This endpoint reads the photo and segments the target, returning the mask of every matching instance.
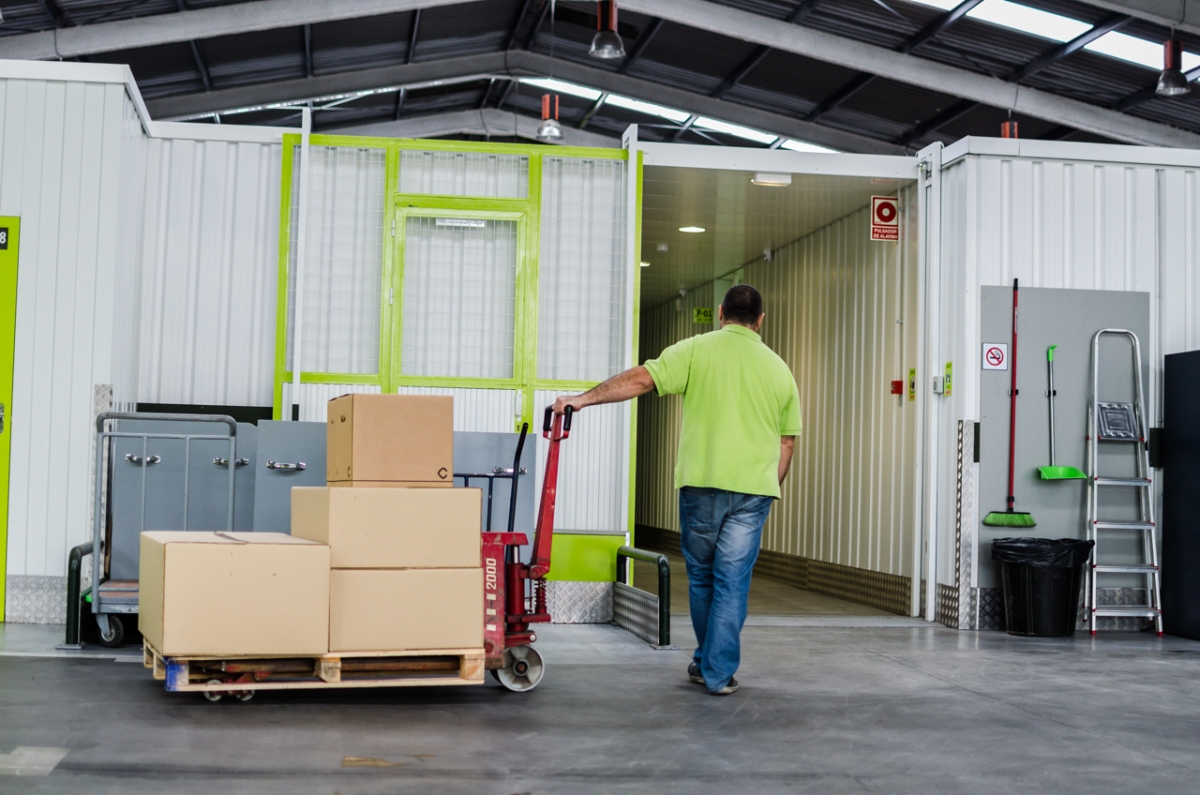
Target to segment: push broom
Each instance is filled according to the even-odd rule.
[[[1015,498],[1014,494],[1017,382],[1018,299],[1018,280],[1014,277],[1013,291],[1011,358],[1010,421],[1008,468],[1008,481],[1007,510],[1000,512],[991,512],[984,518],[983,523],[988,526],[998,527],[1029,528],[1037,525],[1030,512],[1015,512]]]

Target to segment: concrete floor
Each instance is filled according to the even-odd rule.
[[[684,678],[687,651],[655,651],[613,626],[549,626],[537,644],[548,661],[546,679],[536,691],[520,695],[488,687],[259,694],[253,702],[209,704],[196,695],[167,693],[143,668],[96,648],[84,659],[12,654],[50,654],[61,628],[9,627],[0,634],[0,771],[14,766],[14,748],[38,749],[49,775],[0,778],[0,793],[262,793],[364,795],[391,793],[584,793],[1015,793],[1195,793],[1200,769],[1200,643],[1137,634],[1033,640],[996,633],[962,633],[932,626],[872,625],[889,619],[850,617],[756,617],[745,630],[741,691],[731,697],[713,698]],[[675,620],[676,637],[686,638],[687,619]]]
[[[850,616],[881,617],[894,615],[875,608],[841,600],[837,598],[798,588],[763,577],[753,577],[748,603],[750,615],[767,616],[811,616],[834,617]],[[681,556],[665,553],[671,565],[671,615],[689,615],[688,598],[688,580],[685,563]],[[635,561],[634,580],[636,587],[653,593],[657,593],[657,567],[650,563]]]

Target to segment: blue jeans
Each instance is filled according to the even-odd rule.
[[[773,502],[771,497],[726,491],[721,489],[685,487],[680,492],[681,546],[688,574],[691,619],[698,644],[694,657],[710,692],[716,692],[726,686],[740,665],[740,633],[746,617],[751,576],[760,548],[762,529]]]

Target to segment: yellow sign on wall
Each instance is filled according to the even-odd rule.
[[[944,390],[943,394],[947,397],[952,396],[952,386],[953,382],[952,369],[952,362],[946,362],[944,372]]]
[[[910,368],[908,372],[908,401],[915,401],[917,393],[916,376],[917,372],[916,368]]]
[[[696,324],[713,324],[713,310],[710,306],[705,308],[693,308],[693,322]]]

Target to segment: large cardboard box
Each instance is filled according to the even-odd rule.
[[[292,491],[292,536],[330,545],[332,568],[468,568],[481,566],[481,489],[296,487]]]
[[[453,482],[453,404],[450,396],[351,394],[330,400],[328,406],[327,445],[327,482],[346,481]]]
[[[450,482],[400,481],[376,481],[351,480],[347,481],[332,481],[328,483],[328,487],[343,488],[452,488],[454,484]]]
[[[140,540],[139,631],[164,656],[207,655],[321,655],[328,651],[328,628],[330,549],[326,546],[280,533],[238,532],[143,532]]]
[[[474,649],[483,646],[483,573],[480,567],[466,569],[423,569],[389,570],[379,569],[333,570],[330,574],[330,652]]]

